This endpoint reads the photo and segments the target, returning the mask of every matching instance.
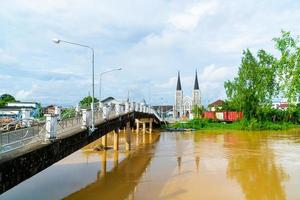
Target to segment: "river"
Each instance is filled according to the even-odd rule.
[[[0,196],[0,199],[31,199],[51,200],[56,199],[68,199],[72,200],[79,199],[141,199],[145,200],[164,199],[207,199],[211,200],[216,199],[228,200],[241,199],[257,200],[262,199],[278,200],[285,199],[300,199],[300,131],[295,130],[286,132],[252,132],[230,131],[205,131],[178,133],[174,132],[155,132],[151,135],[133,134],[132,139],[132,150],[128,152],[124,150],[124,133],[121,132],[119,151],[110,150],[97,152],[92,150],[94,146],[101,144],[99,140],[74,153],[43,171],[13,188]],[[108,143],[112,146],[112,135],[108,135]]]

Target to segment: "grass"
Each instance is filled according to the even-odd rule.
[[[255,119],[249,120],[251,121],[245,120],[238,121],[236,122],[230,123],[215,121],[208,119],[195,119],[191,120],[182,122],[177,122],[168,126],[171,128],[190,128],[198,130],[219,130],[223,129],[232,130],[285,130],[293,128],[300,128],[300,126],[292,123],[284,122],[269,122],[271,121],[260,122]]]

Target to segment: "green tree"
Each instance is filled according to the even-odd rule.
[[[8,94],[2,94],[0,97],[0,107],[2,107],[6,105],[7,103],[12,102],[16,102],[16,100],[12,95]]]
[[[248,49],[243,52],[242,62],[239,68],[238,75],[233,81],[229,81],[225,82],[224,86],[228,97],[231,102],[244,113],[244,117],[249,120],[253,118],[258,118],[259,110],[266,106],[270,108],[273,96],[278,92],[277,88],[278,88],[277,84],[275,80],[275,66],[274,68],[275,58],[263,50],[259,50],[257,54],[257,59]]]
[[[278,81],[280,86],[280,90],[283,95],[288,98],[289,103],[294,102],[299,94],[300,90],[300,50],[299,37],[293,38],[290,33],[286,31],[282,31],[281,36],[273,39],[275,42],[275,47],[280,53],[280,58],[276,61],[277,75]]]
[[[86,96],[88,97],[84,97],[80,102],[81,103],[79,103],[82,108],[91,108],[92,101],[92,97],[90,96]],[[96,103],[100,101],[96,98],[94,98],[94,103]]]
[[[192,109],[192,111],[194,118],[201,118],[202,115],[205,110],[204,106],[200,106],[194,105]]]

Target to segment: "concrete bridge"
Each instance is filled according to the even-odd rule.
[[[91,126],[90,110],[82,110],[79,115],[73,118],[59,121],[57,115],[48,115],[45,123],[43,124],[15,131],[1,133],[1,140],[0,181],[1,185],[0,192],[2,193],[43,170],[60,160],[97,139],[102,138],[102,143],[103,147],[107,147],[107,134],[114,130],[114,140],[113,149],[119,150],[119,130],[124,128],[125,134],[125,145],[128,152],[131,148],[131,134],[134,129],[142,132],[144,136],[152,133],[152,127],[160,125],[161,121],[157,114],[149,106],[126,102],[124,107],[117,105],[112,105],[101,107],[98,111],[94,113],[95,119],[94,123],[96,129],[92,131],[89,127]]]

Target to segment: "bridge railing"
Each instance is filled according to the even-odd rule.
[[[24,128],[12,131],[0,133],[0,152],[3,153],[9,151],[14,150],[35,141],[41,140],[41,134],[45,129],[45,125],[46,124],[42,123],[32,127]]]
[[[60,137],[64,134],[71,133],[75,130],[78,130],[82,128],[89,128],[90,122],[86,121],[91,120],[90,115],[83,115],[82,113],[78,113],[76,117],[65,119],[58,121],[54,114],[55,122],[56,121],[52,127],[50,123],[54,123],[47,121],[31,127],[16,130],[7,132],[0,133],[0,153],[11,151],[17,149],[34,142],[41,142],[50,139],[54,139],[58,136]],[[132,102],[126,102],[125,105],[108,105],[104,106],[94,113],[95,121],[96,125],[108,120],[119,116],[128,113],[135,111],[139,112],[152,113],[156,114],[151,107],[145,105]],[[50,132],[54,130],[54,134]],[[84,120],[84,116],[86,117]]]

